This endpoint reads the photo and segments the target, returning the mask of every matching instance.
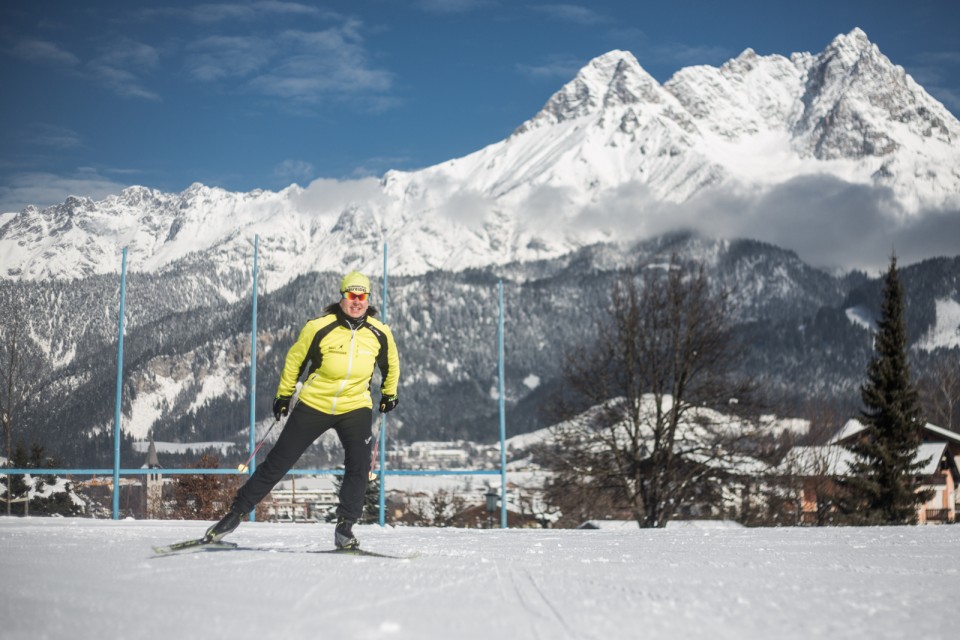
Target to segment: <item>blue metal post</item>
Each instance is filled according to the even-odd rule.
[[[500,449],[501,459],[500,463],[501,479],[501,528],[507,528],[506,477],[505,430],[505,394],[504,371],[504,326],[503,303],[503,283],[501,278],[498,284],[499,311],[498,334],[498,369],[499,387],[498,391],[499,399],[500,434]]]
[[[114,520],[119,520],[120,476],[119,471],[120,467],[121,421],[122,391],[123,359],[124,331],[125,299],[125,291],[127,247],[122,249],[122,259],[120,293],[120,301],[118,329],[118,353],[116,387],[114,426],[114,457],[113,480],[113,512],[112,516]]]
[[[382,528],[385,524],[385,460],[386,438],[386,414],[381,414],[379,457],[380,476],[379,495],[379,523]],[[388,245],[384,241],[383,283],[382,304],[383,322],[387,324],[387,305],[388,301],[387,294],[387,267]]]
[[[256,446],[256,375],[257,353],[257,304],[258,282],[258,253],[259,235],[255,235],[254,250],[253,282],[252,287],[252,320],[249,406],[250,425],[249,444],[251,457]],[[250,461],[249,472],[251,476],[256,468],[255,455]],[[248,515],[251,522],[255,521],[255,509]]]

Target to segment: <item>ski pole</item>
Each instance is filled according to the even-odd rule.
[[[368,481],[373,481],[376,477],[375,468],[379,450],[380,440],[380,432],[378,431],[375,441],[375,443],[371,458],[370,469],[368,476]],[[381,431],[386,421],[381,421]]]
[[[253,460],[260,449],[265,442],[268,435],[280,420],[279,416],[273,422],[263,437],[256,445],[255,449],[245,462],[238,465],[237,469],[241,472],[247,472],[249,463]]]
[[[238,465],[237,469],[241,472],[247,472],[250,462],[254,459],[256,455],[265,442],[268,435],[280,420],[283,415],[288,415],[296,405],[299,399],[299,394],[305,389],[309,387],[316,378],[318,374],[314,373],[307,380],[305,384],[298,383],[298,387],[286,414],[281,414],[281,416],[276,418],[262,438],[256,445],[252,453],[245,462]]]

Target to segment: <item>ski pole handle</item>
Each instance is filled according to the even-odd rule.
[[[238,465],[238,470],[242,472],[246,472],[250,463],[255,457],[258,452],[265,442],[268,435],[280,420],[280,418],[276,418],[262,438],[256,445],[252,453],[243,464]]]

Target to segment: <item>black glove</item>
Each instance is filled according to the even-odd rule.
[[[397,405],[399,401],[397,395],[382,395],[379,406],[379,413],[387,413],[394,409]]]
[[[273,406],[273,413],[277,421],[284,415],[287,414],[291,400],[291,396],[279,396],[275,398]]]

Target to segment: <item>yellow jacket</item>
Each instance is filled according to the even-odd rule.
[[[297,382],[306,370],[310,374],[300,390],[299,401],[321,412],[337,415],[361,408],[372,408],[370,386],[375,364],[379,367],[382,375],[381,392],[385,395],[397,395],[399,375],[399,357],[395,342],[388,326],[368,315],[362,322],[353,321],[339,311],[308,321],[301,331],[297,340],[288,352],[276,396],[292,396]]]

